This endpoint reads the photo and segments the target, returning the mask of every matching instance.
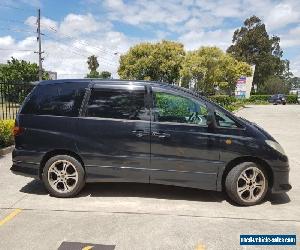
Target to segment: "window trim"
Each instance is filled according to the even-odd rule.
[[[80,106],[76,115],[72,116],[64,115],[46,114],[27,114],[22,113],[23,108],[26,106],[32,97],[33,93],[38,90],[38,88],[42,87],[51,86],[57,86],[64,85],[70,83],[77,83],[73,81],[63,81],[59,83],[42,84],[37,84],[26,97],[23,102],[19,109],[17,114],[20,115],[42,116],[57,117],[77,118],[80,117],[80,113],[82,108],[82,106],[88,87],[85,87],[85,92],[83,95]],[[87,81],[85,82],[81,82],[84,83],[88,83],[91,81]],[[77,89],[79,89],[78,87]]]
[[[215,108],[214,107],[213,114],[215,122],[215,128],[219,129],[223,129],[238,130],[246,130],[246,127],[240,123],[240,122],[236,120],[238,119],[236,119],[232,115],[227,115],[230,114],[229,112],[225,110],[227,112],[222,111],[221,109]],[[218,111],[225,114],[227,116],[231,119],[236,123],[237,123],[239,127],[233,128],[235,127],[226,127],[218,126],[216,119],[215,112]]]
[[[91,81],[87,87],[86,86],[86,91],[82,101],[81,108],[80,106],[78,117],[85,117],[86,112],[89,99],[90,98],[93,85],[93,84]]]
[[[88,104],[92,95],[93,91],[110,90],[128,90],[128,84],[124,84],[120,85],[116,84],[108,85],[110,84],[104,85],[95,83],[91,83],[88,87],[84,101],[81,112],[81,115],[78,117],[90,119],[102,120],[125,121],[136,122],[140,121],[149,122],[151,121],[151,115],[149,115],[149,120],[133,120],[127,119],[99,117],[87,116],[86,113],[87,115]],[[132,91],[141,90],[145,91],[144,92],[144,106],[146,110],[151,110],[146,105],[146,95],[148,94],[147,89],[145,85],[132,85],[133,88]]]

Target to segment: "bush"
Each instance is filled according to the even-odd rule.
[[[215,102],[224,107],[230,105],[235,102],[236,102],[237,99],[236,98],[232,96],[222,95],[217,95],[213,96],[210,96],[209,99],[213,101],[214,102]]]
[[[246,103],[251,104],[266,104],[268,103],[268,99],[272,96],[270,95],[251,95],[249,99],[246,102]],[[288,104],[293,104],[297,103],[297,95],[286,95],[286,100]]]
[[[251,95],[249,99],[247,100],[249,103],[264,102],[268,102],[268,99],[272,96],[270,95]]]
[[[0,148],[8,146],[13,144],[14,142],[13,134],[14,120],[0,120]]]
[[[232,96],[221,95],[217,95],[215,96],[210,96],[209,99],[214,102],[218,103],[219,105],[223,107],[229,111],[233,111],[239,109],[241,106],[242,108],[244,104],[243,100],[238,99]]]
[[[269,104],[268,99],[272,96],[270,95],[251,95],[249,99],[238,99],[232,96],[221,95],[217,95],[215,96],[209,96],[208,98],[212,101],[217,103],[226,109],[230,111],[233,111],[238,109],[246,104]],[[286,99],[288,104],[293,104],[297,103],[297,95],[286,95]]]
[[[297,95],[287,95],[286,97],[287,103],[293,104],[297,104],[298,103],[297,99]]]

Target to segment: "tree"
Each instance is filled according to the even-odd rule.
[[[10,61],[9,59],[6,64],[1,64],[0,67],[0,79],[1,83],[28,83],[36,81],[38,81],[38,76],[39,68],[37,64],[35,63],[31,63],[23,60],[19,60],[12,57]],[[43,79],[49,79],[47,72],[43,72]]]
[[[90,56],[89,56],[87,61],[88,67],[90,71],[87,75],[87,78],[99,78],[99,76],[100,76],[98,71],[97,70],[98,66],[99,68],[99,64],[96,56],[94,55]]]
[[[39,79],[38,75],[39,69],[38,65],[35,63],[31,63],[23,60],[19,60],[12,57],[10,61],[9,59],[6,64],[0,64],[0,82],[4,84],[4,91],[3,89],[5,99],[12,102],[21,102],[30,90],[31,89],[30,85],[20,85],[23,83],[28,83],[38,81]],[[49,79],[49,76],[47,72],[43,71],[43,80]]]
[[[91,56],[87,58],[89,59],[87,61],[88,67],[91,72],[93,71],[97,71],[97,69],[99,66],[99,64],[96,56],[94,55]]]
[[[296,88],[300,88],[300,77],[294,77],[290,78],[289,82],[291,86],[291,87]]]
[[[100,75],[98,71],[90,71],[90,73],[88,73],[86,77],[89,78],[100,78]]]
[[[201,91],[205,94],[214,94],[216,86],[224,90],[230,94],[234,91],[237,80],[242,76],[247,76],[251,75],[251,70],[250,66],[246,63],[238,61],[228,54],[225,53],[220,49],[216,47],[202,47],[199,49],[194,51],[188,52],[184,61],[181,72],[182,80],[182,86],[188,86],[192,81],[195,85],[195,88]]]
[[[131,47],[127,54],[121,56],[120,61],[120,65],[118,71],[118,73],[121,79],[125,79],[148,80],[158,81],[170,83],[175,83],[179,81],[180,75],[180,71],[182,63],[184,59],[185,53],[182,44],[177,42],[167,41],[163,40],[163,41],[155,44],[149,43],[142,43]]]
[[[288,82],[286,82],[284,78],[277,76],[272,76],[268,78],[263,87],[263,92],[267,94],[277,94],[279,93],[288,94],[290,89],[290,86]]]
[[[287,63],[288,62],[281,60],[283,52],[280,46],[280,38],[276,36],[270,37],[267,32],[264,24],[257,16],[252,16],[244,21],[244,26],[234,32],[232,41],[233,43],[227,50],[227,52],[234,56],[236,59],[244,61],[250,64],[255,64],[256,68],[253,82],[257,85],[259,89],[263,87],[263,83],[271,76],[275,75],[282,76],[286,69]]]
[[[96,56],[95,55],[91,55],[93,56],[88,57],[87,63],[90,71],[87,75],[87,78],[98,78],[107,79],[111,78],[111,73],[107,71],[102,71],[100,74],[97,70],[99,66],[98,60]]]
[[[110,79],[111,77],[111,73],[107,71],[102,71],[100,74],[100,78],[105,79]]]

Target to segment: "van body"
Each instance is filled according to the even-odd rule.
[[[69,80],[41,81],[26,98],[17,116],[14,132],[15,136],[15,148],[13,152],[13,165],[11,169],[14,173],[41,179],[50,193],[57,197],[70,197],[76,195],[87,182],[127,182],[152,183],[221,191],[226,191],[230,198],[240,205],[253,205],[262,201],[268,189],[274,193],[285,192],[292,188],[289,182],[289,168],[288,159],[281,147],[274,138],[256,124],[236,116],[197,93],[180,87],[156,82],[138,81],[85,79]]]

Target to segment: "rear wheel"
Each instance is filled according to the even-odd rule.
[[[43,170],[42,177],[45,186],[49,193],[56,197],[66,198],[68,197],[72,197],[78,194],[84,186],[85,182],[84,174],[84,170],[80,162],[74,158],[68,155],[58,155],[51,158],[47,161]]]
[[[261,202],[264,198],[267,192],[268,188],[268,177],[264,169],[256,164],[252,162],[245,162],[238,165],[231,170],[228,174],[225,181],[225,185],[226,191],[229,197],[235,202],[240,205],[246,206],[255,205]]]

